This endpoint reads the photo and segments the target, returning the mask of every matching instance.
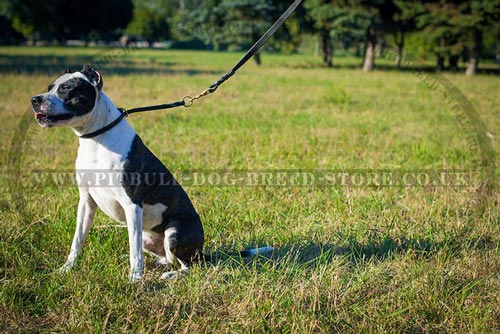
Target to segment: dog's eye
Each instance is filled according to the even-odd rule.
[[[68,86],[64,84],[63,84],[59,86],[58,90],[63,91],[67,90],[68,88],[69,90],[69,86]]]

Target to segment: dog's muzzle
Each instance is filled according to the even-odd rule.
[[[73,113],[68,113],[51,115],[49,111],[42,110],[43,102],[43,96],[39,95],[31,98],[31,102],[33,111],[35,115],[36,120],[41,124],[55,123],[56,122],[70,119],[74,117]]]

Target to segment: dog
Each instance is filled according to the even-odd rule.
[[[76,165],[79,199],[75,232],[69,255],[61,270],[66,271],[71,269],[82,249],[98,207],[109,216],[115,220],[126,224],[128,230],[130,259],[130,279],[135,282],[141,279],[143,272],[142,248],[157,256],[157,263],[171,268],[175,265],[180,265],[180,269],[163,273],[161,278],[166,279],[189,273],[189,265],[203,257],[204,232],[200,217],[186,193],[163,163],[149,150],[112,102],[103,92],[103,80],[101,75],[93,66],[85,65],[81,71],[75,72],[67,71],[50,84],[46,93],[32,97],[31,102],[34,115],[39,125],[45,128],[66,126],[71,128],[80,137]],[[95,179],[96,171],[111,171],[112,176],[118,174],[119,183],[111,186],[102,186],[102,179]]]
[[[146,147],[138,135],[124,118],[126,114],[118,109],[104,93],[102,75],[90,65],[85,65],[81,71],[73,72],[69,69],[48,86],[48,92],[31,97],[31,103],[35,118],[39,125],[45,128],[66,126],[72,128],[75,134],[80,137],[78,153],[76,161],[76,176],[80,197],[78,205],[75,233],[67,260],[59,270],[66,272],[72,269],[78,256],[82,250],[98,207],[111,218],[126,225],[128,231],[130,259],[130,269],[129,280],[138,282],[142,278],[143,270],[142,249],[156,256],[158,265],[164,265],[169,270],[161,275],[161,279],[172,279],[188,274],[190,265],[194,262],[212,258],[203,254],[204,232],[200,217],[186,193],[163,163]],[[271,252],[275,249],[271,245],[237,252],[242,258]],[[105,182],[101,176],[107,174],[114,182]],[[181,268],[173,271],[174,266]]]

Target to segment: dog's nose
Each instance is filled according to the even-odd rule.
[[[33,106],[35,106],[41,103],[42,101],[42,96],[35,96],[31,98],[31,102]]]

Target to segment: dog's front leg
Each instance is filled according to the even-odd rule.
[[[70,270],[74,266],[76,258],[80,254],[86,239],[95,214],[97,208],[96,204],[88,192],[81,192],[78,207],[77,215],[76,228],[74,236],[69,255],[64,265],[60,269],[61,271],[66,272]]]
[[[129,277],[131,281],[137,281],[141,279],[142,275],[143,268],[142,249],[142,226],[143,210],[141,206],[135,204],[131,204],[126,207],[125,212],[126,217],[129,241],[130,253],[130,273]]]

